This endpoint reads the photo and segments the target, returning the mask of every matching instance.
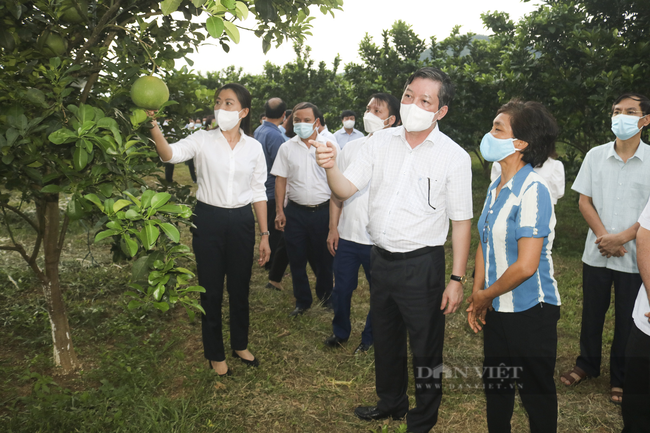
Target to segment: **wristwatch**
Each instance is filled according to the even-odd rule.
[[[461,276],[453,275],[453,273],[450,277],[451,280],[457,281],[463,284],[467,281],[467,279],[465,275]]]
[[[260,236],[268,236],[270,235],[270,231],[266,231],[264,232],[260,232]]]

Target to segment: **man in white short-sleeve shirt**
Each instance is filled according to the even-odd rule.
[[[313,103],[301,102],[293,108],[293,128],[296,136],[281,145],[270,173],[276,177],[275,191],[276,203],[276,229],[283,231],[293,284],[293,290],[296,301],[295,309],[290,313],[291,318],[301,315],[312,305],[312,297],[306,269],[307,262],[311,263],[316,276],[316,295],[326,308],[331,307],[331,295],[333,284],[332,263],[333,259],[327,249],[327,238],[329,226],[329,201],[331,192],[326,179],[325,170],[317,165],[315,158],[315,148],[310,142],[319,138],[318,131],[320,111]],[[285,209],[284,199],[288,189],[288,203]]]
[[[350,314],[352,293],[357,288],[359,269],[362,265],[368,281],[370,284],[370,261],[372,242],[367,231],[368,219],[368,186],[356,193],[343,203],[333,195],[330,200],[330,229],[327,242],[330,253],[335,257],[333,266],[335,281],[332,296],[334,315],[332,322],[332,335],[325,340],[325,344],[330,347],[342,347],[341,343],[347,342],[351,332]],[[364,123],[368,136],[349,142],[341,152],[337,160],[340,169],[344,171],[352,163],[367,140],[374,132],[395,126],[400,122],[399,110],[400,106],[398,99],[386,93],[377,93],[372,95],[364,117]],[[358,354],[367,352],[373,344],[373,337],[371,321],[371,313],[369,310],[361,337],[361,342],[353,353]]]
[[[612,131],[617,136],[615,141],[591,149],[586,155],[572,189],[580,193],[579,208],[589,227],[583,257],[583,306],[580,342],[580,354],[573,369],[562,375],[561,380],[566,386],[575,385],[587,377],[597,377],[600,373],[602,345],[602,334],[605,318],[610,302],[612,283],[615,291],[615,326],[610,358],[611,389],[610,398],[613,403],[620,404],[622,399],[625,371],[625,349],[632,324],[631,316],[636,295],[641,282],[636,260],[636,235],[639,225],[637,221],[650,195],[650,147],[641,140],[642,129],[650,124],[650,100],[641,94],[628,93],[620,96],[612,105]]]
[[[369,218],[368,231],[374,244],[371,254],[372,281],[371,304],[375,352],[376,389],[379,400],[376,406],[358,407],[354,414],[364,420],[407,417],[408,432],[428,432],[436,424],[442,395],[441,378],[435,371],[442,363],[445,315],[456,311],[462,299],[464,276],[469,252],[472,211],[471,160],[466,151],[439,130],[438,122],[444,118],[453,95],[453,84],[444,72],[430,67],[420,69],[407,80],[401,103],[400,114],[404,126],[376,132],[365,144],[352,164],[343,174],[336,165],[336,148],[319,145],[317,152],[319,164],[327,169],[328,182],[334,195],[342,201],[369,185]],[[416,407],[410,410],[408,401],[407,332],[413,355]],[[453,266],[451,280],[445,288],[445,260],[443,246],[447,238],[450,218],[452,222]]]

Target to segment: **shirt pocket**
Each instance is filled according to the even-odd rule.
[[[417,197],[416,201],[418,202],[419,206],[427,215],[438,211],[441,206],[440,189],[441,191],[441,181],[433,177],[429,174],[425,175],[423,174],[417,174],[416,181],[417,179]]]

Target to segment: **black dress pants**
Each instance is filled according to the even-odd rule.
[[[622,405],[622,411],[624,426],[622,433],[647,433],[650,429],[650,336],[641,331],[634,323],[629,336],[626,352],[626,375]]]
[[[328,302],[331,296],[333,285],[333,257],[327,249],[327,238],[329,230],[329,206],[323,206],[315,210],[309,210],[290,202],[285,209],[286,223],[284,235],[289,261],[293,284],[293,290],[296,301],[296,307],[309,308],[313,302],[306,267],[309,261],[316,275],[316,285],[315,289],[318,299],[323,302]]]
[[[440,307],[445,286],[445,265],[444,248],[440,246],[421,256],[399,260],[390,260],[382,256],[374,246],[371,251],[371,280],[372,290],[370,294],[375,352],[376,390],[379,399],[377,405],[379,410],[399,416],[408,412],[407,419],[408,431],[415,433],[428,432],[436,424],[442,395],[441,375],[436,373],[436,368],[442,364],[445,317]],[[415,389],[416,407],[409,411],[408,396],[407,333],[410,341],[415,379]]]
[[[222,307],[224,279],[227,279],[227,289],[229,297],[231,348],[235,350],[245,350],[248,345],[249,313],[249,292],[255,241],[255,222],[252,210],[250,205],[235,209],[228,209],[211,206],[199,201],[195,209],[193,236],[193,247],[196,259],[199,284],[205,288],[206,292],[201,294],[201,304],[206,314],[202,316],[202,333],[205,358],[214,361],[225,361],[225,353],[222,332]]]
[[[615,296],[615,322],[614,337],[611,349],[610,360],[611,387],[623,387],[624,382],[625,356],[627,340],[633,325],[632,313],[637,294],[642,281],[639,273],[627,273],[600,267],[593,267],[583,263],[583,305],[580,344],[580,354],[575,364],[592,377],[598,377],[600,373],[602,346],[602,336],[606,313],[610,305],[611,289],[613,283]]]
[[[523,312],[508,313],[488,311],[486,317],[486,324],[483,329],[484,341],[484,363],[483,380],[486,398],[488,431],[492,433],[511,433],[511,422],[514,406],[516,390],[518,389],[524,407],[528,415],[531,433],[553,433],[557,431],[558,404],[554,376],[557,348],[557,325],[560,315],[560,306],[541,303]]]

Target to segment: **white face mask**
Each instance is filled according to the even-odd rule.
[[[374,114],[366,111],[363,118],[364,126],[365,131],[370,134],[383,129],[389,125],[385,125],[386,120],[391,117],[389,114],[388,118],[383,120]]]
[[[243,110],[238,112],[234,111],[228,111],[221,109],[217,110],[214,110],[215,118],[219,127],[223,131],[227,131],[231,130],[237,126],[240,120],[239,115]]]
[[[432,112],[427,111],[419,107],[414,103],[410,104],[401,104],[400,113],[403,125],[408,132],[418,132],[426,130],[433,124],[435,115],[440,111]]]
[[[342,122],[345,129],[353,129],[355,124],[355,120],[346,120]]]

